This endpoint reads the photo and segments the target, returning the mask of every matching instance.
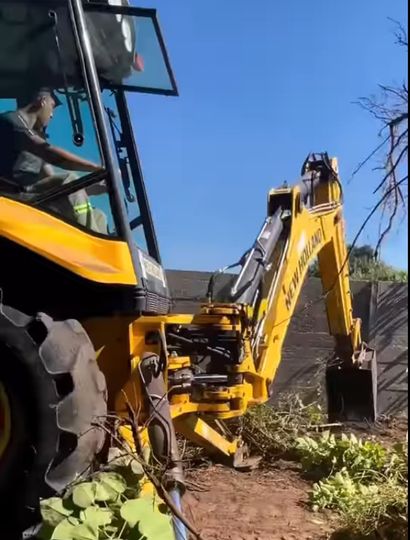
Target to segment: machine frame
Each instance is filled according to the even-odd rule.
[[[136,247],[120,189],[126,180],[119,169],[110,139],[110,127],[101,97],[101,87],[87,28],[86,10],[130,14],[138,12],[155,18],[155,11],[112,7],[99,3],[67,0],[69,11],[106,170],[45,194],[27,203],[12,196],[0,196],[0,252],[9,263],[0,267],[0,304],[8,309],[0,314],[0,339],[22,340],[31,360],[29,371],[44,366],[40,383],[51,392],[57,385],[56,373],[72,378],[72,393],[82,393],[73,364],[82,362],[83,373],[96,391],[96,404],[89,405],[84,418],[104,409],[106,395],[109,412],[121,420],[120,435],[131,448],[138,450],[142,442],[151,444],[154,455],[166,467],[166,485],[170,491],[184,484],[181,459],[178,452],[175,430],[238,467],[246,465],[248,454],[241,440],[224,431],[223,421],[243,416],[250,407],[269,401],[287,332],[310,264],[318,257],[330,330],[335,340],[335,354],[326,367],[330,420],[373,420],[377,417],[376,356],[361,336],[361,321],[354,318],[349,280],[349,268],[343,218],[343,199],[337,161],[324,154],[311,154],[302,166],[301,179],[294,186],[275,189],[268,193],[267,215],[253,247],[240,259],[240,272],[227,289],[216,294],[217,274],[210,282],[208,299],[196,315],[170,314],[171,299],[160,255],[125,94],[127,88],[114,88],[121,127],[120,146],[126,150],[148,240],[148,254]],[[54,197],[68,194],[106,178],[119,237],[111,238],[88,231],[42,209],[40,205]],[[2,380],[11,380],[24,406],[30,409],[30,398],[49,412],[49,404],[44,402],[40,386],[23,394],[15,381],[14,362],[26,363],[22,353],[17,359],[6,359],[0,367],[0,409],[5,411],[6,440],[0,438],[0,450],[7,445],[10,409]],[[161,92],[150,87],[137,91],[178,95],[163,37],[160,44],[173,89]],[[101,436],[92,438],[95,450],[89,452],[89,462],[101,449]],[[30,486],[32,507],[43,493]],[[58,344],[58,325],[64,325],[64,342]],[[56,356],[61,363],[55,373],[50,367]],[[48,483],[46,488],[65,487],[61,478],[59,483]],[[78,355],[73,359],[74,345],[78,346]],[[45,279],[46,286],[32,286]],[[45,443],[36,432],[38,445]],[[23,388],[33,383],[29,376]],[[56,457],[52,457],[45,478]],[[72,445],[63,450],[69,455]],[[161,36],[157,21],[156,32]]]

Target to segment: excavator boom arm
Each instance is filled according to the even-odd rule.
[[[302,170],[302,180],[292,188],[273,190],[269,193],[268,208],[268,218],[231,291],[232,301],[247,301],[253,311],[251,336],[252,350],[257,372],[271,387],[282,358],[282,351],[290,322],[299,309],[306,312],[311,305],[298,307],[298,301],[309,267],[317,258],[324,292],[316,301],[325,301],[328,319],[329,331],[335,341],[335,354],[327,369],[328,399],[330,414],[333,419],[374,419],[376,415],[375,354],[363,343],[361,331],[361,320],[354,317],[349,277],[349,256],[346,244],[344,225],[342,191],[336,159],[330,160],[326,154],[312,155],[306,161]]]
[[[354,318],[349,278],[349,268],[343,221],[342,194],[337,173],[333,168],[336,164],[323,155],[319,160],[316,155],[306,162],[302,179],[293,189],[275,190],[269,194],[268,213],[272,215],[276,230],[282,230],[270,252],[271,261],[264,261],[265,275],[258,285],[259,297],[255,301],[257,312],[253,344],[259,373],[264,377],[273,381],[281,359],[282,349],[290,322],[297,309],[308,310],[310,305],[297,308],[299,296],[310,266],[318,257],[323,293],[316,301],[325,301],[327,311],[330,334],[334,336],[338,355],[349,361],[361,345],[361,321]]]
[[[227,287],[215,294],[217,275],[212,277],[208,291],[208,301],[197,315],[189,316],[170,315],[162,320],[163,338],[155,340],[160,346],[158,353],[168,358],[168,380],[171,414],[178,430],[191,440],[234,460],[241,462],[241,444],[220,432],[220,421],[242,416],[252,406],[267,402],[273,395],[273,383],[282,358],[282,351],[290,322],[300,309],[307,310],[310,305],[298,307],[298,300],[311,263],[318,258],[323,290],[318,302],[325,302],[329,321],[329,330],[335,341],[334,357],[325,366],[330,420],[374,420],[376,415],[376,374],[375,354],[362,341],[360,320],[354,318],[349,280],[349,268],[343,220],[342,190],[335,160],[330,160],[326,154],[314,155],[307,159],[303,167],[301,180],[292,188],[286,186],[269,192],[267,216],[255,242],[238,263],[240,270]],[[152,325],[152,319],[147,319],[147,324]]]

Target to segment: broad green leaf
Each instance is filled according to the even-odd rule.
[[[76,527],[74,531],[73,538],[73,540],[98,540],[99,535],[98,530],[98,528],[93,528],[90,524],[86,523],[85,524],[81,524]]]
[[[152,498],[146,497],[129,501],[124,504],[121,510],[121,516],[128,524],[132,528],[138,527],[138,531],[148,540],[174,540],[174,535],[172,522],[169,516],[161,513],[158,507],[154,502]]]
[[[124,493],[127,488],[127,485],[124,479],[121,475],[114,473],[100,473],[96,478],[97,483],[96,490],[96,495],[95,500],[102,502],[115,502],[122,493]]]
[[[70,517],[60,523],[55,529],[52,535],[51,540],[74,540],[74,533],[75,529],[80,523],[80,521],[74,518]]]
[[[171,519],[167,516],[155,510],[151,506],[151,513],[144,515],[142,520],[139,522],[138,527],[139,531],[149,540],[174,540],[175,536]]]
[[[126,489],[126,483],[122,476],[118,474],[114,473],[100,473],[97,477],[97,481],[109,487],[114,490],[118,493],[123,494]]]
[[[93,482],[88,482],[77,485],[73,490],[72,497],[73,502],[78,508],[85,509],[93,505],[96,499],[96,484]]]
[[[80,513],[80,518],[83,522],[96,529],[100,527],[109,525],[112,521],[113,517],[113,512],[109,509],[105,508],[101,508],[97,506],[93,506],[88,508]]]
[[[109,450],[108,455],[108,463],[110,463],[110,464],[116,460],[121,458],[125,455],[124,451],[119,448],[115,447],[111,447]]]
[[[41,501],[40,506],[42,519],[44,524],[48,525],[54,528],[65,519],[73,514],[73,512],[65,507],[62,499],[55,497],[47,500]]]
[[[111,448],[109,452],[108,459],[108,463],[111,469],[125,469],[129,467],[131,463],[132,459],[129,454],[118,448]]]
[[[150,504],[146,498],[140,498],[127,501],[123,505],[120,512],[121,516],[127,523],[131,528],[134,528],[144,516],[146,514],[152,512],[152,502],[150,506]]]
[[[97,483],[96,488],[96,492],[95,501],[100,502],[116,502],[118,499],[118,494],[105,486],[104,484]]]
[[[145,473],[143,467],[140,462],[135,459],[131,461],[131,469],[134,475],[141,479],[144,477]]]

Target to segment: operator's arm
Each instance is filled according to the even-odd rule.
[[[33,154],[39,157],[49,164],[71,171],[94,172],[101,170],[101,166],[79,157],[61,148],[51,145],[46,141],[35,133],[30,131],[21,136],[21,146],[24,150]]]
[[[41,179],[46,178],[53,176],[55,174],[54,169],[50,164],[46,163],[44,163],[41,170],[40,175]]]
[[[40,175],[41,179],[37,186],[42,184],[46,187],[52,187],[52,184],[50,184],[50,180],[56,176],[56,174],[53,167],[47,163],[44,163],[41,170]],[[108,193],[107,190],[106,184],[104,180],[102,181],[87,187],[85,190],[89,196],[96,196]],[[43,181],[47,182],[44,185]],[[74,179],[76,178],[74,175]],[[58,174],[57,177],[58,180]]]

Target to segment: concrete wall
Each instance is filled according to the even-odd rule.
[[[407,410],[408,404],[408,287],[400,284],[379,283],[374,286],[373,295],[373,309],[371,331],[371,344],[377,350],[379,369],[379,400],[387,414]]]
[[[303,288],[296,311],[291,323],[285,343],[282,362],[279,369],[275,383],[278,393],[286,392],[290,389],[296,389],[308,399],[315,399],[317,395],[324,387],[324,378],[326,362],[328,358],[332,356],[334,348],[333,338],[329,334],[324,300],[321,298],[323,291],[320,279],[309,279]],[[355,314],[362,319],[364,340],[369,340],[371,284],[367,283],[356,282],[351,284]]]
[[[352,289],[355,314],[363,320],[363,334],[367,342],[376,349],[379,367],[379,409],[382,414],[395,414],[407,412],[408,402],[407,377],[408,349],[408,314],[407,310],[408,292],[407,284],[352,282]],[[323,388],[323,378],[326,359],[333,353],[333,339],[328,335],[327,319],[324,302],[321,298],[322,287],[319,279],[311,278],[306,283],[288,333],[284,349],[283,358],[275,382],[275,395],[296,390],[308,398],[315,398]],[[182,313],[195,313],[201,303],[205,301],[210,274],[200,272],[168,271],[168,277],[175,303],[174,311]],[[219,281],[219,288],[225,287],[229,281],[229,277],[222,277]]]

